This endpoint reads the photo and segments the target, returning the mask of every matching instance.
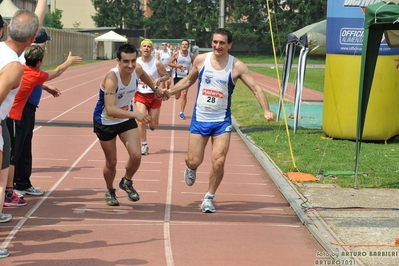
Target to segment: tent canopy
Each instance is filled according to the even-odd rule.
[[[1,4],[0,5],[0,14],[2,15],[3,19],[11,19],[15,12],[19,10],[19,8],[15,6],[13,2],[10,0],[3,0]]]
[[[379,3],[367,6],[365,10],[364,35],[362,49],[362,53],[359,88],[358,112],[356,138],[356,152],[355,175],[355,189],[357,185],[358,166],[361,142],[364,127],[366,112],[370,94],[376,64],[383,33],[385,32],[386,39],[389,46],[392,47],[397,46],[399,42],[395,37],[399,28],[399,5],[397,5],[398,1],[385,1],[385,0]]]
[[[126,42],[128,41],[127,38],[124,37],[111,30],[111,31],[108,32],[100,36],[95,38],[96,43],[97,42],[101,41],[118,42]]]
[[[301,101],[302,101],[302,91],[306,68],[307,56],[309,53],[320,54],[325,54],[326,32],[326,20],[314,23],[289,34],[285,49],[285,59],[283,69],[283,74],[281,92],[279,100],[279,104],[277,110],[277,121],[280,117],[283,106],[283,102],[288,83],[289,78],[292,67],[293,59],[297,45],[301,48],[299,58],[295,84],[294,127],[294,133],[297,132]]]

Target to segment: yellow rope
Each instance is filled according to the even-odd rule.
[[[274,37],[272,23],[271,15],[270,14],[269,1],[266,0],[267,10],[268,14],[268,18],[272,44],[274,57],[274,60],[276,72],[278,82],[280,98],[282,102],[282,107],[284,119],[287,135],[291,158],[293,166],[292,165],[291,171],[298,171],[295,161],[295,158],[293,152],[288,125],[287,118],[285,110],[284,101],[282,93],[281,82],[279,73],[275,47],[274,42]]]

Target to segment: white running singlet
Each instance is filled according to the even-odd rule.
[[[182,55],[180,51],[178,51],[179,55],[176,61],[176,64],[180,64],[184,67],[182,68],[184,69],[176,68],[175,75],[175,77],[179,78],[183,78],[187,76],[189,72],[191,65],[192,61],[191,60],[190,52],[185,56]]]
[[[198,92],[196,102],[194,107],[193,120],[201,122],[210,122],[231,121],[231,112],[230,108],[231,104],[231,96],[235,87],[232,75],[232,72],[234,57],[230,55],[225,68],[221,70],[216,70],[211,66],[210,59],[213,52],[207,54],[204,64],[199,73],[198,80]]]
[[[138,79],[135,71],[131,74],[131,78],[129,84],[126,86],[123,84],[120,75],[119,70],[116,66],[115,68],[111,69],[116,75],[118,82],[116,90],[117,99],[116,100],[116,106],[121,109],[126,110],[133,111],[133,106],[132,102],[135,94],[137,90]],[[94,120],[102,125],[113,125],[121,123],[130,119],[128,118],[116,118],[108,116],[106,112],[104,100],[104,90],[100,84],[99,97],[94,112]]]
[[[157,70],[156,63],[156,59],[154,56],[151,61],[147,63],[142,61],[142,59],[140,56],[137,60],[137,63],[141,65],[143,69],[150,77],[153,81],[157,78],[159,77],[158,68]],[[143,94],[155,93],[154,92],[147,84],[146,84],[140,80],[139,79],[138,90],[139,92]]]

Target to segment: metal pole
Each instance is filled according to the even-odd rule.
[[[219,0],[220,11],[219,14],[219,28],[224,28],[225,16],[225,0]]]

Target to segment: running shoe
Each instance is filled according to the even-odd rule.
[[[132,184],[133,184],[132,180],[127,180],[127,179],[123,177],[120,182],[119,185],[119,187],[127,193],[127,196],[129,200],[134,202],[139,200],[140,199],[139,195],[135,189],[133,188]]]
[[[5,258],[9,256],[9,254],[8,250],[4,248],[0,248],[0,258]]]
[[[212,213],[216,212],[216,211],[213,200],[212,198],[205,198],[207,199],[203,199],[201,206],[202,212],[207,213]]]
[[[0,223],[4,223],[8,222],[12,219],[12,215],[11,214],[7,214],[1,213],[0,216]]]
[[[147,144],[143,144],[141,150],[141,154],[144,155],[148,155],[149,153],[149,148]]]
[[[26,194],[28,195],[39,196],[43,195],[45,192],[42,190],[36,188],[32,186],[30,188],[22,190],[16,190],[17,193],[25,195]]]
[[[193,170],[187,167],[186,168],[184,172],[184,177],[185,181],[188,186],[192,186],[195,183],[196,179],[196,170]]]
[[[108,189],[105,194],[106,205],[107,204],[109,206],[119,206],[119,203],[116,197],[115,190],[116,189]]]
[[[5,197],[4,204],[2,204],[6,207],[14,207],[25,206],[27,203],[24,199],[20,198],[14,190],[11,196],[12,197],[7,197],[7,194]]]
[[[180,119],[185,120],[186,118],[186,117],[183,112],[179,112],[181,113],[179,115]]]

